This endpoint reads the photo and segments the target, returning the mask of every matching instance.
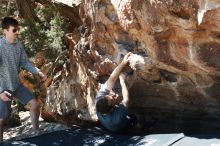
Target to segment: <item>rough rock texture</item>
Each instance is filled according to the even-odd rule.
[[[107,78],[114,68],[115,64],[119,62],[121,57],[129,51],[144,57],[145,61],[145,68],[135,70],[129,78],[130,106],[130,110],[142,116],[143,123],[153,116],[159,120],[159,124],[156,131],[179,131],[183,130],[188,131],[210,129],[215,130],[219,129],[220,113],[220,34],[220,2],[216,0],[152,0],[83,0],[78,7],[73,7],[73,9],[79,9],[79,14],[80,18],[71,18],[81,20],[82,24],[78,29],[67,35],[67,39],[70,59],[66,63],[61,71],[57,74],[48,90],[45,108],[45,113],[49,113],[53,118],[62,117],[66,115],[72,115],[72,121],[79,119],[92,121],[96,121],[94,102],[96,93],[100,86]],[[126,69],[131,73],[131,69]]]

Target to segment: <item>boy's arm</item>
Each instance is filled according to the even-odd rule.
[[[121,73],[119,77],[121,86],[122,88],[122,95],[123,97],[122,104],[124,104],[127,108],[129,99],[129,94],[125,81],[125,75]]]
[[[33,66],[29,60],[25,51],[22,46],[21,49],[21,55],[20,59],[19,66],[23,67],[25,70],[29,71],[34,74],[38,74],[43,80],[44,82],[47,78],[47,76],[36,67]]]
[[[124,57],[122,61],[114,70],[111,74],[109,78],[108,79],[105,84],[106,84],[106,88],[109,90],[110,90],[114,87],[115,83],[119,76],[122,70],[127,64],[130,59],[131,52],[127,53]]]
[[[40,68],[39,70],[38,68],[33,66],[29,60],[23,47],[22,46],[20,50],[21,54],[19,64],[19,66],[23,68],[28,71],[29,71],[34,74],[38,74],[40,72]]]

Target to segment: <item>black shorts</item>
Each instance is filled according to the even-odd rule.
[[[26,104],[34,98],[32,93],[25,87],[21,84],[20,84],[18,88],[14,91],[15,98],[24,105]],[[12,101],[6,101],[6,102],[1,99],[0,100],[0,119],[5,119],[9,117],[12,109],[11,110],[11,105]]]

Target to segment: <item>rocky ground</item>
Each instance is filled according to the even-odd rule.
[[[25,138],[34,137],[35,135],[33,133],[30,119],[30,115],[28,111],[26,112],[20,112],[19,115],[21,121],[21,125],[17,127],[9,128],[6,129],[4,133],[4,139],[5,141],[9,141],[20,140]],[[40,118],[40,122],[39,125],[42,132],[41,134],[44,134],[52,132],[57,131],[63,130],[70,129],[68,126],[56,123],[52,123],[44,122],[42,118]]]

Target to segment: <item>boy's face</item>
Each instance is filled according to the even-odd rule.
[[[4,34],[5,34],[7,38],[16,39],[19,33],[19,27],[17,26],[18,27],[13,26],[9,26],[9,28],[8,29],[4,29]]]
[[[118,96],[119,95],[114,92],[112,91],[111,90],[108,96],[107,94],[108,100],[109,105],[115,106],[114,105],[116,104]]]

